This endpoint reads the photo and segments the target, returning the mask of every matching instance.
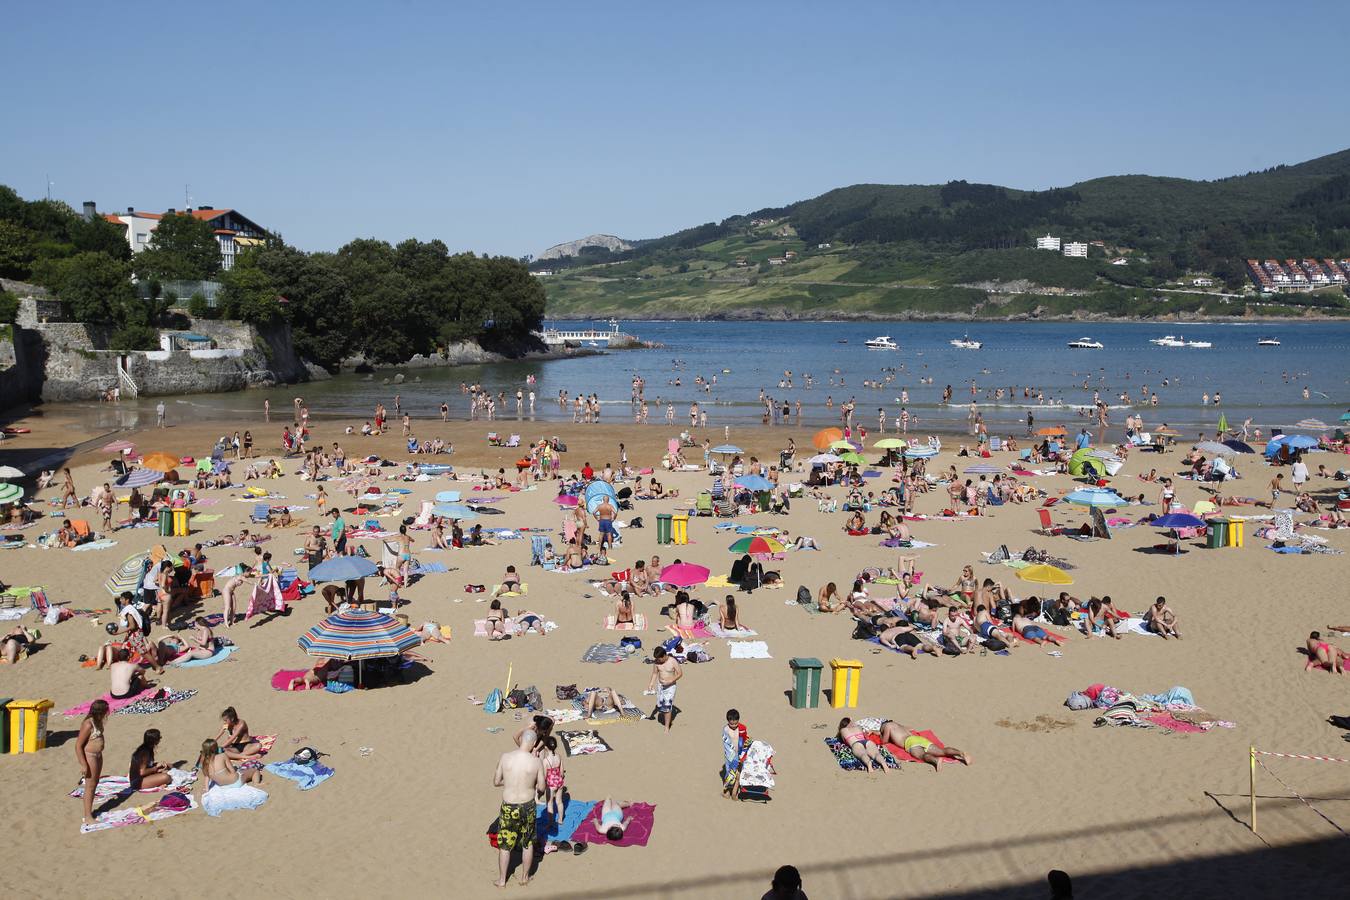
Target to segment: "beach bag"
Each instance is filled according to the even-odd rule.
[[[580,696],[576,683],[569,685],[560,685],[556,686],[555,691],[556,698],[561,701],[575,700]]]
[[[531,685],[525,692],[526,698],[526,704],[532,711],[542,710],[544,706],[541,696],[536,686]]]
[[[857,620],[853,631],[852,638],[856,640],[869,640],[877,635],[877,633],[872,623],[862,620]]]
[[[306,765],[316,762],[319,755],[317,750],[311,747],[303,747],[294,753],[290,761],[295,764]]]
[[[159,802],[160,808],[172,811],[183,811],[191,808],[191,802],[185,793],[175,791],[165,794]]]
[[[1093,704],[1086,694],[1079,692],[1074,692],[1069,695],[1065,702],[1065,706],[1072,710],[1085,710],[1091,708]]]
[[[992,652],[1002,651],[1007,649],[1007,644],[1002,640],[996,637],[990,637],[984,641],[983,647]]]
[[[642,518],[640,517],[634,517],[629,524],[629,528],[643,528],[644,526]]]
[[[799,586],[796,598],[797,603],[804,606],[810,606],[813,602],[812,596],[810,590],[805,586]]]
[[[528,705],[528,695],[526,691],[518,688],[510,690],[506,697],[506,707],[512,709],[524,707]]]
[[[619,646],[626,648],[631,648],[634,650],[640,650],[642,647],[642,643],[640,639],[632,636],[626,636],[620,639]]]
[[[483,705],[484,712],[489,713],[498,713],[502,711],[504,699],[500,689],[494,688],[487,696]]]

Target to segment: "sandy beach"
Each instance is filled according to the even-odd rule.
[[[310,792],[268,775],[266,805],[212,819],[200,812],[82,835],[73,739],[79,720],[58,713],[107,692],[108,674],[79,665],[107,636],[85,616],[44,627],[39,651],[0,672],[2,696],[54,700],[49,750],[0,759],[0,776],[15,817],[8,832],[12,858],[34,862],[12,875],[32,897],[156,891],[170,896],[323,895],[741,898],[761,896],[779,864],[798,865],[811,898],[934,896],[1044,896],[1047,869],[1069,870],[1081,896],[1265,896],[1326,889],[1339,876],[1340,834],[1269,775],[1261,774],[1260,836],[1247,829],[1248,748],[1336,757],[1350,755],[1326,716],[1347,713],[1347,678],[1305,670],[1299,649],[1310,630],[1348,622],[1345,557],[1276,555],[1248,527],[1245,547],[1208,551],[1194,538],[1180,557],[1139,552],[1163,539],[1149,526],[1114,529],[1111,539],[1088,542],[1038,535],[1037,504],[1005,505],[980,518],[909,522],[926,549],[897,551],[842,531],[844,516],[795,500],[789,514],[690,519],[688,546],[657,546],[656,514],[683,511],[710,481],[706,473],[658,473],[682,499],[636,501],[645,529],[625,529],[610,566],[560,575],[529,566],[530,541],[428,553],[429,532],[413,532],[416,558],[449,566],[401,591],[407,615],[451,627],[451,644],[424,646],[428,670],[413,682],[345,693],[273,691],[272,673],[310,664],[295,639],[323,616],[318,595],[299,600],[288,617],[258,617],[218,631],[239,646],[221,665],[167,670],[158,683],[198,693],[158,714],[109,717],[104,773],[122,774],[144,728],[161,729],[160,761],[191,761],[232,705],[257,733],[278,736],[268,761],[282,761],[302,745],[318,748],[336,775]],[[737,595],[742,615],[773,658],[733,660],[726,640],[708,640],[713,662],[686,666],[672,732],[648,720],[599,726],[612,752],[565,759],[568,792],[575,801],[614,799],[655,804],[655,823],[646,847],[591,846],[584,855],[547,854],[528,887],[493,888],[498,856],[484,837],[501,801],[492,770],[523,721],[472,704],[506,682],[536,686],[551,707],[556,685],[612,686],[649,711],[647,654],[665,634],[660,610],[672,596],[636,600],[649,622],[638,658],[608,665],[581,662],[586,647],[623,636],[602,626],[614,605],[588,582],[658,553],[727,573],[734,559],[722,521],[769,526],[816,538],[821,547],[769,563],[787,587]],[[864,566],[895,567],[900,552],[916,555],[925,582],[949,588],[967,563],[1023,597],[1046,592],[979,556],[1004,544],[1016,552],[1031,545],[1071,562],[1076,597],[1111,595],[1119,608],[1137,613],[1162,594],[1178,614],[1184,641],[1131,634],[1118,641],[1070,632],[1061,655],[1023,645],[1006,655],[911,659],[854,639],[848,615],[811,615],[794,604],[797,586],[848,585]],[[117,529],[107,550],[19,549],[0,552],[0,582],[44,587],[51,600],[86,609],[112,606],[102,582],[124,558],[163,542],[172,553],[245,526],[251,507],[238,488],[206,491],[190,538],[160,538],[153,528]],[[454,441],[455,454],[420,460],[451,463],[462,476],[512,467],[520,451],[487,446],[485,433],[522,431],[524,441],[557,435],[568,445],[562,472],[617,462],[621,440],[634,467],[654,466],[679,427],[513,423],[417,421],[417,436]],[[893,718],[971,753],[973,766],[906,764],[884,775],[842,771],[823,743],[843,714]],[[1064,698],[1097,682],[1143,695],[1183,685],[1214,718],[1235,724],[1195,734],[1153,728],[1092,727],[1096,712],[1067,710]],[[78,444],[71,461],[80,495],[109,478],[103,436],[56,409],[9,422],[33,430],[0,444],[0,462],[22,464]],[[721,731],[727,707],[738,707],[752,737],[772,744],[778,783],[769,803],[731,802],[720,797]],[[863,664],[857,709],[791,709],[791,657],[859,659]],[[558,623],[555,632],[494,642],[472,636],[490,595],[465,593],[465,584],[495,584],[510,563],[529,585],[528,596],[504,600]],[[1265,765],[1330,817],[1350,829],[1350,774],[1344,765],[1269,758]],[[478,519],[487,526],[559,531],[555,483],[522,492],[488,491],[504,514]],[[262,485],[298,506],[296,528],[272,530],[264,547],[289,566],[308,526],[322,520],[292,458],[283,477]],[[207,455],[221,423],[173,423],[170,428],[117,433],[147,451]],[[377,439],[343,434],[347,421],[311,421],[311,444],[340,442],[352,458],[375,453],[402,464],[410,460],[397,426]],[[1113,486],[1156,503],[1158,486],[1137,480],[1141,470],[1178,471],[1182,453],[1132,454]],[[809,456],[810,429],[736,428],[729,439],[769,463],[790,435]],[[256,456],[272,458],[289,411],[229,428],[254,431]],[[380,486],[410,489],[395,524],[439,491],[470,486],[440,478]],[[1270,470],[1249,455],[1229,493],[1266,497]],[[55,486],[33,501],[49,517],[18,531],[29,541],[61,524]],[[958,438],[948,438],[930,473],[982,461],[1006,468],[1013,453],[982,460],[954,459]],[[220,546],[206,551],[215,570],[252,559],[252,549]],[[1024,479],[1055,497],[1080,486],[1066,475]],[[915,512],[932,515],[948,504],[941,487],[919,497]],[[1081,525],[1088,510],[1056,505],[1055,524]],[[1188,507],[1205,497],[1195,482],[1177,481],[1178,500]],[[1346,531],[1319,531],[1335,549],[1350,546]],[[1118,514],[1134,521],[1158,506],[1122,506]],[[694,596],[719,603],[727,589],[701,587]],[[1337,484],[1313,475],[1311,488],[1324,498]],[[1334,471],[1344,456],[1310,456]],[[890,487],[890,469],[866,489]],[[328,496],[351,501],[332,480]],[[199,608],[220,612],[219,596]],[[378,558],[379,540],[361,541]]]

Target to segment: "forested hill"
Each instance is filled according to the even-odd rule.
[[[594,247],[575,257],[546,264],[556,274],[549,284],[550,315],[572,311],[621,312],[649,285],[608,286],[609,301],[595,306],[597,290],[572,283],[574,277],[641,280],[703,272],[712,287],[735,280],[721,267],[739,268],[741,288],[794,280],[802,284],[878,284],[929,288],[977,282],[1016,282],[1085,293],[1110,287],[1141,290],[1164,287],[1186,273],[1215,279],[1216,287],[1238,292],[1245,284],[1244,258],[1350,257],[1350,149],[1302,163],[1208,181],[1138,175],[1109,176],[1038,192],[955,180],[944,185],[853,185],[781,207],[765,208],[634,244],[633,249],[617,253]],[[1092,245],[1088,260],[1052,260],[1049,253],[1021,253],[1046,233]],[[773,300],[762,290],[739,294],[740,304]],[[825,271],[802,277],[823,255],[833,258]],[[1123,259],[1114,271],[1100,271],[1109,259]]]

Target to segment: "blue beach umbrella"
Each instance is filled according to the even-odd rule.
[[[769,491],[773,489],[773,484],[766,478],[762,476],[751,474],[736,478],[734,483],[738,486],[753,492]]]
[[[156,483],[163,480],[163,473],[148,468],[139,468],[118,479],[115,484],[120,487],[141,487]]]
[[[439,491],[434,498],[438,503],[458,503],[461,499],[461,492],[456,490]]]
[[[445,518],[464,520],[469,520],[477,518],[479,514],[465,505],[459,504],[450,504],[442,503],[434,506],[432,510],[433,514]]]
[[[744,453],[743,449],[731,444],[725,444],[711,448],[709,452],[712,453],[726,455],[734,455]]]
[[[1107,507],[1124,505],[1127,501],[1112,490],[1093,488],[1085,488],[1074,491],[1064,498],[1064,502],[1091,507]]]
[[[1169,513],[1154,520],[1151,524],[1156,527],[1174,531],[1174,555],[1180,555],[1180,540],[1179,529],[1205,527],[1206,523],[1197,517],[1187,513]]]
[[[1255,449],[1243,441],[1234,439],[1223,442],[1223,445],[1240,454],[1246,454],[1255,453]]]
[[[320,563],[309,571],[309,580],[316,582],[328,582],[356,580],[376,574],[376,565],[368,559],[360,556],[338,556]]]

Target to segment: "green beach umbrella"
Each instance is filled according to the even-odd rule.
[[[1226,418],[1226,414],[1221,413],[1218,423],[1218,429],[1220,432],[1224,432],[1228,431],[1228,424]]]
[[[844,462],[857,465],[865,464],[865,459],[859,453],[850,451],[839,454],[839,459]]]
[[[18,485],[10,483],[0,484],[0,503],[13,503],[22,499],[24,493],[22,488]]]
[[[901,449],[908,446],[907,442],[903,440],[895,438],[884,438],[873,443],[873,447],[877,449]]]

